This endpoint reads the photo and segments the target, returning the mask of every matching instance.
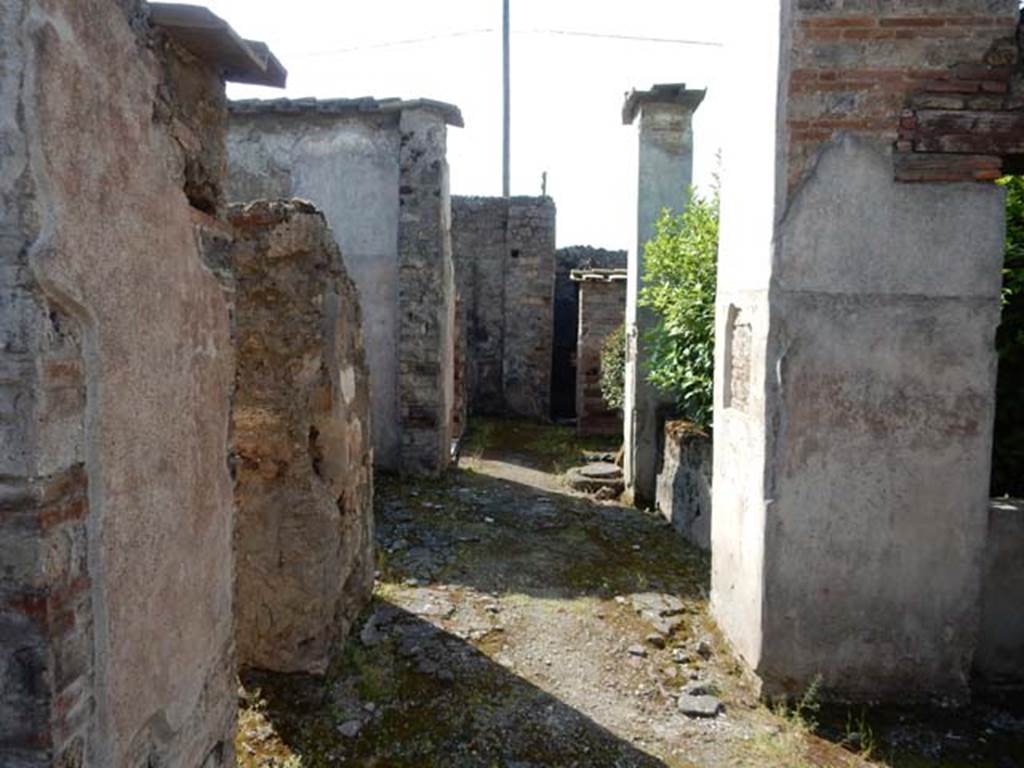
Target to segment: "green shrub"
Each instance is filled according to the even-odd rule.
[[[620,325],[615,331],[608,335],[602,344],[600,382],[602,395],[608,406],[614,409],[622,409],[624,401],[626,342],[624,325]]]
[[[1008,177],[1001,182],[1007,188],[1007,243],[1004,268],[1003,311],[996,341],[999,359],[992,485],[993,495],[1024,496],[1024,399],[1021,395],[1024,390],[1024,177]]]
[[[671,394],[675,399],[680,416],[703,428],[711,427],[713,412],[714,328],[719,218],[718,195],[705,199],[694,194],[684,212],[679,215],[665,209],[656,226],[656,236],[645,245],[645,286],[640,295],[640,304],[652,309],[659,321],[645,338],[649,351],[648,380],[661,390]]]

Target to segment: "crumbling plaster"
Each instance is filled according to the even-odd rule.
[[[383,468],[398,470],[401,436],[398,408],[398,314],[394,309],[398,304],[399,160],[399,136],[393,116],[303,118],[235,113],[228,141],[231,161],[227,195],[235,202],[261,198],[296,197],[313,201],[325,213],[344,256],[346,266],[359,291],[363,312],[367,356],[372,374],[373,426],[376,463]]]
[[[884,28],[855,38],[838,33],[825,46],[792,45],[798,22],[803,33],[824,28],[841,9],[768,2],[734,42],[762,65],[737,67],[730,92],[749,116],[727,135],[724,162],[717,326],[712,608],[724,632],[771,693],[799,694],[819,673],[829,694],[850,698],[965,697],[977,640],[992,427],[1004,201],[999,188],[977,184],[909,185],[897,183],[892,158],[894,127],[872,133],[883,119],[857,121],[859,113],[889,101],[853,100],[846,119],[871,135],[855,136],[839,127],[809,155],[803,125],[825,101],[791,95],[793,63],[809,70],[860,66],[858,57],[884,47],[885,66],[914,66],[925,55],[929,66],[941,66],[936,42],[891,43]],[[947,27],[943,15],[960,13],[971,4],[954,0],[922,9],[913,4],[864,14],[868,20],[899,14],[937,14],[944,35],[981,53],[988,47],[954,16]],[[801,152],[782,150],[794,140]]]
[[[384,470],[434,474],[447,467],[455,416],[454,370],[455,292],[451,248],[451,221],[446,154],[447,126],[463,124],[457,109],[437,102],[359,99],[234,102],[229,137],[229,198],[234,199],[281,196],[307,198],[323,210],[340,243],[348,269],[359,290],[364,313],[373,410],[375,463]]]
[[[5,325],[40,334],[46,316],[71,318],[82,338],[84,425],[49,430],[40,422],[26,424],[25,447],[12,471],[29,479],[45,477],[80,458],[88,484],[88,583],[94,644],[93,668],[73,689],[81,709],[45,738],[59,739],[83,717],[89,723],[87,753],[92,765],[129,765],[156,758],[169,764],[199,765],[210,756],[229,764],[234,716],[232,631],[231,483],[225,457],[233,364],[227,303],[217,280],[205,267],[198,248],[194,215],[184,192],[188,149],[177,140],[178,125],[160,110],[166,72],[161,57],[179,55],[146,29],[143,5],[99,0],[75,2],[5,0],[0,6],[5,76],[0,81],[4,139],[4,267],[22,301],[5,306]],[[210,71],[207,98],[222,98],[223,83]]]

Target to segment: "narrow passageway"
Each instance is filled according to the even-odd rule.
[[[657,515],[569,494],[557,475],[578,457],[580,446],[568,430],[505,422],[478,422],[457,469],[436,483],[378,478],[376,511],[378,576],[374,601],[325,680],[299,676],[244,674],[238,746],[240,766],[496,766],[514,768],[553,766],[869,766],[861,748],[844,748],[837,742],[861,737],[850,724],[830,742],[812,735],[799,715],[782,716],[759,704],[741,669],[716,634],[707,614],[708,556],[686,545]]]

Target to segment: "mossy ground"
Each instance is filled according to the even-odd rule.
[[[616,452],[621,444],[621,438],[605,436],[579,436],[573,427],[543,425],[523,420],[485,419],[474,419],[463,441],[462,456],[478,460],[494,457],[506,458],[513,457],[522,459],[531,467],[557,475],[580,463],[586,452]]]
[[[322,766],[468,767],[733,766],[864,766],[868,765],[1009,768],[1023,765],[1021,735],[1009,714],[1000,722],[980,713],[968,728],[935,719],[934,714],[821,710],[812,718],[766,707],[756,700],[742,666],[730,654],[707,614],[709,557],[685,544],[655,515],[568,495],[553,477],[540,489],[535,475],[575,464],[583,450],[615,450],[605,441],[578,441],[570,430],[512,422],[479,422],[465,445],[463,467],[434,482],[381,477],[377,482],[378,577],[373,603],[324,678],[253,673],[244,675],[237,753],[242,768],[312,768]],[[667,594],[682,601],[681,622],[660,648],[647,643],[643,657],[631,653],[654,629],[630,605],[639,593]],[[712,687],[726,705],[726,714],[714,720],[689,720],[674,707],[678,690],[696,680]],[[377,639],[360,641],[359,628],[367,621],[382,628]],[[530,478],[516,481],[517,466]],[[492,472],[503,461],[500,478]]]

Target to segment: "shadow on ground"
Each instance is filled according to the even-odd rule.
[[[515,593],[565,599],[587,596],[603,598],[651,590],[666,592],[694,602],[694,610],[708,597],[710,557],[682,542],[662,518],[638,510],[547,491],[508,479],[497,479],[469,469],[457,469],[442,481],[411,486],[388,478],[378,484],[377,540],[382,580],[399,583],[409,579],[467,586],[481,592]]]
[[[883,765],[898,768],[1024,768],[1024,720],[1014,707],[980,705],[968,710],[814,709],[813,715],[763,707],[708,617],[709,556],[688,545],[657,515],[571,495],[550,472],[571,466],[584,448],[567,429],[488,422],[468,445],[463,466],[437,482],[378,477],[376,507],[378,574],[375,601],[325,678],[250,673],[244,676],[238,745],[239,765],[248,768],[310,768],[334,765],[501,768],[666,766],[822,767]],[[726,709],[719,717],[692,719],[679,711],[675,700],[695,684],[720,697]]]
[[[375,635],[370,644],[352,643],[332,669],[327,682],[305,676],[288,676],[248,673],[242,678],[246,690],[264,702],[258,706],[302,766],[359,765],[428,768],[432,766],[499,766],[513,768],[540,768],[550,766],[613,766],[662,767],[666,764],[633,747],[555,697],[505,669],[469,643],[392,604],[379,600],[374,607]]]

